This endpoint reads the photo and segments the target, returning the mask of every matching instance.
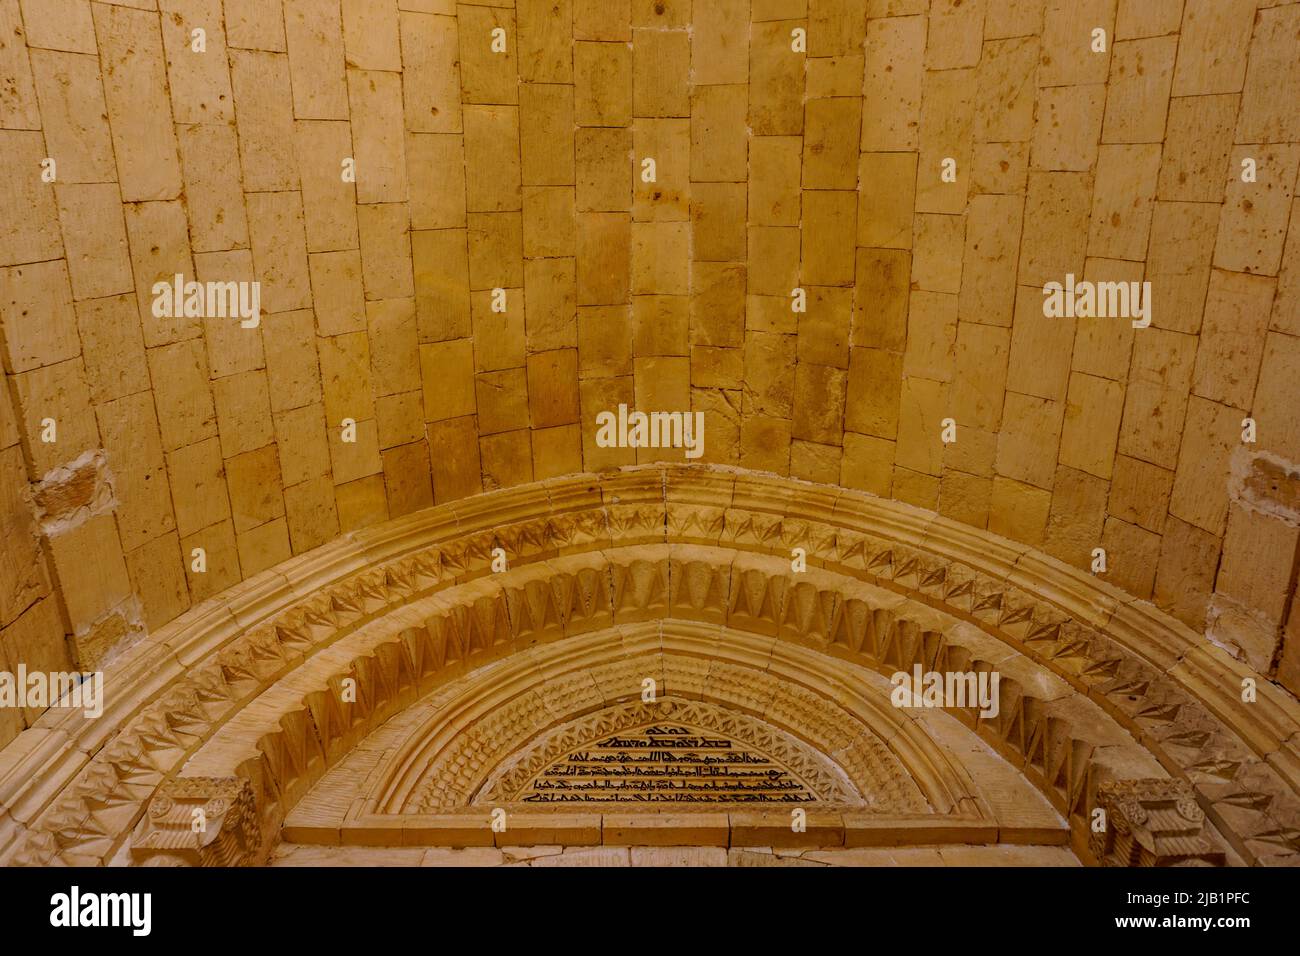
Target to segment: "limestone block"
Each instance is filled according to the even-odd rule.
[[[689,243],[690,227],[688,223],[668,222],[638,223],[631,223],[630,234],[631,266],[631,291],[633,295],[648,294],[686,295],[689,291]]]
[[[908,319],[908,340],[903,363],[903,372],[906,377],[919,377],[941,382],[951,381],[953,373],[957,324],[957,298],[953,295],[918,291],[912,293]]]
[[[1037,83],[1042,87],[1105,82],[1109,69],[1110,53],[1094,53],[1092,49],[1092,31],[1098,27],[1106,31],[1108,51],[1115,21],[1116,0],[1048,0],[1042,34],[1042,49]]]
[[[930,7],[928,43],[926,47],[925,64],[927,70],[944,70],[977,65],[980,60],[982,35],[987,4],[983,2],[963,2],[959,0],[936,0]]]
[[[531,447],[528,428],[482,436],[480,440],[480,450],[484,489],[488,491],[532,481]]]
[[[535,187],[525,186],[523,192],[523,252],[526,257],[553,256],[574,256],[577,239],[575,210],[576,192],[574,186],[550,187]]]
[[[1081,274],[1088,237],[1088,220],[1093,194],[1091,174],[1081,172],[1042,172],[1030,170],[1018,278],[1020,284],[1041,287],[1050,281],[1062,281],[1067,273]]]
[[[800,280],[808,285],[853,285],[856,265],[856,221],[858,197],[854,192],[819,190],[804,192]]]
[[[207,315],[202,321],[211,375],[216,378],[264,367],[265,362],[261,327],[244,327],[241,319]],[[194,257],[195,277],[198,282],[254,282],[252,256],[247,250],[238,252],[201,254]]]
[[[840,447],[799,440],[793,440],[790,447],[790,476],[798,479],[825,484],[835,481],[842,470],[842,451]]]
[[[691,365],[691,384],[705,388],[738,389],[743,388],[743,350],[738,348],[720,348],[708,346],[693,346],[690,351]]]
[[[691,79],[695,85],[713,85],[748,82],[749,65],[749,32],[748,17],[750,4],[743,0],[717,0],[712,3],[701,5],[693,9],[691,60]]]
[[[859,169],[858,246],[911,249],[913,208],[916,187],[917,157],[911,153],[864,153],[860,157]]]
[[[89,391],[82,359],[78,357],[66,361],[16,374],[12,378],[16,392],[16,409],[22,417],[26,435],[40,437],[45,427],[45,419],[52,419],[56,427],[54,442],[32,441],[27,445],[32,475],[42,476],[51,469],[77,459],[83,452],[100,446],[99,436],[91,409]]]
[[[747,179],[747,149],[748,141],[745,118],[747,101],[752,108],[752,88],[741,85],[695,87],[690,108],[691,147],[690,152],[690,177],[693,182],[738,182]]]
[[[999,435],[996,468],[998,474],[1036,487],[1051,490],[1055,478],[1056,457],[1063,425],[1064,403],[1007,391],[1003,414],[1003,423]]]
[[[247,248],[248,241],[241,183],[237,133],[233,127],[221,125],[176,126],[184,173],[184,186],[192,246],[195,253]],[[158,245],[161,255],[174,255],[179,245],[154,243],[144,246]],[[132,251],[138,261],[142,251],[133,242]],[[315,209],[312,198],[309,194],[306,199],[308,209]]]
[[[26,29],[26,42],[29,47],[93,54],[97,52],[92,14],[89,0],[20,0],[19,4]]]
[[[1026,188],[1028,171],[1029,145],[1021,143],[976,143],[974,149],[971,191],[976,194],[1023,194]]]
[[[1007,329],[963,321],[957,327],[953,382],[950,397],[954,409],[952,417],[960,424],[995,431],[1000,423],[1003,405],[1011,334]]]
[[[230,518],[230,509],[220,445],[215,437],[168,452],[166,457],[175,510],[176,530],[183,539]]]
[[[491,293],[475,293],[472,300],[473,335],[476,370],[483,371],[523,366],[525,349],[525,312],[519,306],[522,289],[509,289],[504,291],[508,305],[505,312],[496,312],[491,309]]]
[[[116,518],[123,549],[128,552],[176,527],[153,399],[149,392],[142,392],[96,406],[96,416],[109,467],[113,475],[114,494],[117,500]]]
[[[635,29],[633,33],[633,115],[639,117],[685,117],[691,114],[689,78],[690,74],[690,36],[685,30]]]
[[[979,528],[985,527],[988,521],[992,490],[992,479],[970,475],[946,468],[940,479],[938,511],[945,516]]]
[[[356,164],[356,194],[358,203],[403,203],[409,197],[406,171],[404,118],[401,81],[396,74],[374,70],[349,69],[347,75],[353,139],[352,155]],[[466,145],[467,161],[471,154],[468,121],[466,127]],[[510,164],[504,162],[508,153],[495,158],[508,169]]]
[[[1081,316],[1076,321],[1076,333],[1072,363],[1074,370],[1122,382],[1129,373],[1130,357],[1138,330],[1133,329],[1132,319],[1122,316]],[[1085,265],[1084,281],[1096,283],[1113,282],[1140,284],[1143,276],[1143,263],[1120,260],[1088,258]],[[1062,321],[1058,319],[1049,319],[1045,321]]]
[[[463,228],[466,224],[466,197],[464,137],[454,134],[409,134],[407,138],[405,150],[409,179],[412,229]]]
[[[1110,479],[1124,402],[1124,386],[1119,383],[1078,372],[1071,374],[1060,447],[1060,462],[1103,479]]]
[[[632,117],[632,51],[626,43],[618,42],[578,42],[573,43],[574,83],[574,112],[578,126],[627,126]]]
[[[14,372],[22,372],[45,365],[51,365],[76,357],[81,349],[67,268],[64,260],[60,259],[0,270],[0,314],[4,327],[5,367]]]
[[[388,517],[386,490],[382,475],[376,474],[335,487],[336,512],[338,516],[340,531],[344,533],[385,521]],[[475,461],[477,464],[477,446],[475,446]]]
[[[818,99],[830,97],[862,97],[865,57],[861,54],[809,58],[806,70],[806,94],[809,99]]]
[[[356,422],[355,441],[343,441],[342,429],[328,423],[326,433],[328,439],[333,479],[336,485],[343,485],[382,471],[382,462],[379,449],[376,422],[373,418]]]
[[[791,31],[797,27],[808,28],[804,21],[786,19],[754,23],[750,33],[750,54],[749,125],[754,135],[800,135],[803,130],[802,92],[805,56],[791,51]]]
[[[944,467],[980,477],[994,477],[998,436],[996,432],[969,426],[964,426],[959,429],[958,440],[948,445],[944,452]]]
[[[960,290],[958,313],[962,320],[1002,326],[1011,326],[1016,295],[1016,269],[1024,202],[1017,196],[989,196],[973,196],[965,223],[965,245],[960,272]],[[961,222],[960,217],[925,217],[957,220],[948,227],[954,230]],[[919,255],[921,247],[919,237],[914,255]]]
[[[1117,455],[1114,464],[1108,511],[1114,517],[1157,534],[1163,531],[1174,475],[1171,471],[1130,456]]]
[[[421,388],[421,374],[418,349],[414,299],[406,298],[367,303],[366,313],[371,355],[373,388],[376,396],[412,391]]]
[[[1179,31],[1183,9],[1183,0],[1120,0],[1116,22],[1115,36],[1117,40],[1169,35]]]
[[[0,556],[0,626],[8,625],[36,601],[50,593],[50,584],[47,579],[38,534],[31,507],[23,497],[29,486],[21,448],[17,444],[0,451],[0,529],[7,544]]]
[[[260,2],[256,0],[224,0],[225,22],[230,44],[235,47],[283,52],[285,48],[285,32],[281,4]]]
[[[1032,546],[1041,546],[1045,533],[1051,505],[1051,493],[1040,488],[1000,476],[994,476],[990,497],[988,529],[993,532]]]
[[[1105,523],[1101,544],[1106,553],[1107,570],[1105,578],[1139,599],[1151,598],[1161,547],[1161,536],[1113,517],[1108,517]]]
[[[792,423],[792,437],[822,444],[841,444],[844,427],[845,391],[847,372],[830,366],[817,365],[802,361],[796,367],[794,413]],[[838,462],[833,479],[838,476]]]
[[[433,474],[435,501],[439,503],[476,493],[481,489],[479,450],[474,418],[470,416],[430,424],[428,431],[428,441]]]
[[[574,38],[584,40],[631,41],[631,0],[573,0],[573,24]]]
[[[374,417],[370,342],[364,331],[336,336],[318,338],[318,351],[326,417],[330,429],[339,428],[345,418],[360,422]]]
[[[301,195],[296,192],[250,194],[246,199],[250,235],[257,277],[261,285],[261,308],[268,313],[308,308],[312,302]]]
[[[636,463],[635,449],[615,447],[602,448],[594,443],[597,430],[595,424],[596,416],[602,412],[615,412],[620,404],[635,406],[633,375],[619,377],[585,378],[580,380],[581,435],[583,467],[592,472]]]
[[[948,400],[948,387],[945,383],[919,378],[904,378],[900,399],[898,438],[896,462],[900,467],[928,475],[938,476],[942,467],[943,443],[941,439],[942,420],[951,416],[951,407]]]
[[[1251,407],[1263,352],[1276,281],[1270,278],[1214,269],[1210,280],[1193,381],[1194,394],[1222,404],[1246,409]]]
[[[747,290],[750,295],[770,295],[788,298],[799,282],[800,244],[800,230],[796,228],[776,227],[751,227],[748,232],[748,265]],[[832,229],[838,224],[833,214],[837,211],[833,202],[829,204],[827,223]],[[841,236],[823,234],[821,238],[833,242]]]
[[[576,166],[576,195],[577,209],[581,211],[626,211],[631,205],[631,190],[630,159],[632,151],[632,132],[623,128],[590,128],[577,130],[574,147]]]
[[[1300,232],[1289,233],[1279,278],[1277,293],[1275,300],[1271,328],[1289,334],[1300,335]],[[1294,220],[1300,205],[1300,200],[1293,202],[1292,215]]]
[[[1241,115],[1237,124],[1236,142],[1295,142],[1300,139],[1300,68],[1295,55],[1295,38],[1300,26],[1300,12],[1287,5],[1259,11],[1255,22],[1241,104]]]
[[[1032,169],[1085,171],[1091,169],[1096,163],[1108,88],[1103,84],[1053,87],[1041,91],[1037,120],[1034,125],[1031,152]]]
[[[877,484],[883,483],[887,490],[889,470],[884,466],[893,464],[892,440],[897,437],[902,366],[901,356],[895,353],[873,348],[853,348],[851,352],[847,390],[845,426],[849,431],[861,433],[862,438],[870,437],[890,441],[891,449],[887,458],[881,454],[875,457],[880,469],[876,472]],[[863,443],[862,453],[868,450],[878,453],[883,450],[880,444]],[[850,452],[846,443],[846,458]]]
[[[576,349],[556,349],[529,355],[527,361],[527,398],[532,428],[545,428],[578,423],[579,418],[578,354]]]
[[[695,183],[691,189],[692,255],[696,260],[713,261],[744,260],[746,253],[746,187],[744,183]]]
[[[344,39],[340,7],[324,0],[284,0],[284,28],[294,100],[294,115],[300,119],[319,119],[342,120],[348,117],[348,104],[345,74]],[[410,62],[406,67],[409,72],[416,65]]]
[[[866,0],[811,0],[808,4],[808,55],[814,57],[825,57],[849,54],[862,48],[865,36],[865,16]]]
[[[166,93],[165,59],[159,22],[153,13],[119,6],[100,5],[93,8],[103,83],[123,202],[176,198],[181,188],[181,176],[170,106]],[[238,80],[235,86],[236,96],[247,101],[247,86],[242,94]],[[262,79],[270,85],[276,77],[264,72]],[[263,99],[276,91],[273,87],[262,89]],[[274,153],[265,159],[270,167],[275,168]],[[287,72],[281,92],[288,96]],[[239,79],[248,79],[240,63]],[[249,102],[250,110],[257,111],[259,104]],[[250,124],[250,136],[259,123]],[[250,173],[245,183],[252,189]],[[241,134],[245,125],[241,116]]]
[[[1035,73],[1038,61],[1039,43],[1037,38],[1020,36],[987,43],[976,73],[977,90],[974,135],[977,142],[1024,142],[1030,139],[1034,126]],[[989,8],[1006,4],[988,4]]]
[[[865,100],[880,106],[863,111],[860,146],[863,151],[897,151],[917,149],[919,142],[919,125],[927,20],[921,16],[869,19],[866,26],[865,81],[862,92]]]
[[[1218,207],[1200,203],[1157,202],[1154,207],[1146,275],[1151,284],[1152,324],[1161,328],[1192,333],[1199,332],[1209,279],[1219,215]]]
[[[417,308],[417,324],[421,342],[438,341],[469,336],[471,329],[471,319],[467,230],[414,231],[411,235],[412,262]]]
[[[792,226],[798,224],[801,211],[801,139],[797,137],[755,136],[750,141],[749,155],[748,218],[752,225]]]
[[[1101,139],[1108,143],[1156,143],[1165,139],[1166,117],[1178,44],[1177,37],[1157,37],[1116,43],[1113,47],[1110,78],[1107,89],[1106,116]]]
[[[1158,188],[1159,199],[1201,202],[1222,202],[1225,192],[1225,176],[1233,140],[1233,127],[1238,111],[1240,97],[1234,93],[1215,96],[1197,96],[1176,98],[1170,101],[1164,153]]]
[[[376,397],[376,419],[379,444],[381,451],[400,445],[422,440],[424,433],[423,398],[421,389],[392,395]]]
[[[405,203],[383,203],[357,207],[360,246],[363,270],[363,284],[367,299],[401,298],[413,295],[412,258],[408,227],[409,213]]]
[[[214,380],[213,389],[223,458],[228,458],[261,447],[273,441],[273,429],[266,371],[253,370]]]
[[[281,518],[236,536],[236,542],[241,570],[246,578],[251,577],[287,559],[291,556],[287,525],[285,519]]]
[[[397,517],[430,507],[434,504],[430,469],[428,444],[422,440],[383,451],[383,466],[389,513],[390,517]]]
[[[461,74],[463,102],[479,104],[513,104],[518,102],[518,44],[514,12],[503,8],[472,6],[466,4],[458,7]],[[495,30],[505,30],[505,49],[501,53],[493,49]]]
[[[544,429],[532,429],[531,435],[534,480],[542,480],[583,471],[582,452],[582,441],[583,427],[576,424]]]
[[[1193,395],[1188,402],[1186,421],[1170,506],[1170,514],[1216,536],[1221,535],[1228,505],[1227,480],[1232,449],[1239,445],[1243,412]]]
[[[290,542],[293,553],[297,554],[323,545],[338,535],[339,529],[333,482],[326,476],[321,476],[284,489],[285,510]],[[428,482],[428,472],[426,467],[424,480]]]
[[[940,478],[913,471],[896,465],[893,476],[893,495],[896,499],[912,505],[932,511],[937,510],[940,487]]]
[[[192,602],[199,602],[241,581],[241,572],[235,536],[231,522],[227,520],[204,529],[181,540],[181,550],[184,557],[187,582]],[[205,554],[206,568],[203,572],[195,572],[193,564],[194,549],[202,548]]]
[[[627,306],[593,306],[578,308],[578,348],[580,363],[580,374],[583,378],[630,375],[632,371],[632,328],[630,310]]]
[[[1241,92],[1243,84],[1257,0],[1186,0],[1181,27],[1178,62],[1174,77],[1172,96],[1182,96]]]
[[[1215,584],[1215,597],[1226,596],[1244,608],[1262,615],[1265,621],[1281,626],[1285,614],[1294,571],[1297,544],[1300,540],[1300,529],[1278,516],[1266,514],[1234,504],[1229,509],[1221,562]]]
[[[1204,628],[1206,611],[1218,564],[1221,545],[1220,539],[1212,534],[1180,520],[1171,514],[1166,525],[1154,588],[1154,600],[1157,606],[1198,630]]]
[[[114,181],[117,177],[113,148],[97,57],[80,54],[39,50],[31,50],[31,66],[41,110],[46,149],[57,162],[58,181],[68,183],[89,183]]]
[[[795,359],[797,343],[794,336],[760,332],[745,332],[745,376],[747,381],[745,415],[767,415],[789,419],[793,411],[792,394],[795,383]]]
[[[565,185],[575,183],[574,138],[574,88],[570,85],[537,84],[529,83],[520,86],[519,126],[520,148],[522,156],[522,182],[526,185]],[[500,157],[489,157],[493,163],[500,162]]]
[[[292,92],[287,55],[274,53],[232,50],[230,54],[232,87],[234,96],[244,188],[249,191],[291,190],[299,188],[299,177],[294,156],[294,124]],[[164,195],[143,198],[172,198]],[[118,137],[115,124],[115,146]]]
[[[790,472],[790,423],[787,419],[747,415],[742,421],[740,466],[787,476]]]
[[[74,633],[84,632],[97,620],[131,596],[131,587],[113,515],[107,514],[96,516],[50,540],[49,549],[61,588],[66,589],[64,601]]]
[[[568,0],[557,3],[546,0],[517,0],[516,9],[518,36],[518,66],[520,79],[526,83],[573,83],[571,46],[573,25],[572,3]]]
[[[1152,209],[1160,166],[1161,147],[1157,144],[1100,146],[1091,222],[1088,237],[1088,254],[1117,259],[1141,260],[1146,255],[1151,225]]]
[[[1214,258],[1215,266],[1233,271],[1276,276],[1281,264],[1290,205],[1300,163],[1300,144],[1268,146],[1234,146],[1228,166],[1229,174],[1225,201],[1220,219]],[[1242,163],[1247,157],[1256,160],[1258,182],[1245,184],[1241,179]]]
[[[912,262],[912,277],[913,289],[935,293],[957,293],[961,290],[962,270],[962,251],[965,241],[966,220],[962,216],[922,214],[915,217]]]
[[[225,463],[227,483],[230,495],[232,516],[237,535],[280,517],[285,513],[277,445],[271,444],[262,448],[229,458]]]
[[[402,65],[399,30],[398,0],[342,0],[342,21],[346,55],[349,65],[366,70],[400,71]]]
[[[515,212],[473,213],[468,214],[469,268],[470,290],[488,290],[496,288],[518,289],[523,286],[522,235],[522,214]]]
[[[1293,462],[1300,459],[1300,404],[1295,401],[1295,384],[1300,373],[1300,340],[1293,336],[1271,332],[1267,335],[1258,383],[1251,410],[1259,425],[1259,444],[1261,449],[1275,453]]]
[[[311,310],[298,310],[264,317],[262,327],[272,410],[298,407],[321,400],[322,393],[320,376],[315,347],[315,321]]]
[[[56,187],[60,221],[63,229],[73,296],[77,300],[107,296],[133,290],[134,284],[119,192],[116,183],[101,184],[67,184]]]
[[[577,344],[576,265],[574,258],[532,259],[525,261],[525,327],[526,345],[529,351],[539,351],[553,348],[572,347]]]
[[[330,462],[323,403],[318,402],[295,409],[277,411],[274,416],[276,441],[278,447],[282,474],[286,487],[330,474]],[[420,433],[424,433],[421,421]]]
[[[1090,568],[1093,559],[1092,550],[1101,545],[1104,527],[1105,506],[1109,486],[1105,480],[1062,465],[1057,470],[1054,482],[1052,504],[1044,537],[1043,548],[1050,554],[1077,567]]]
[[[691,265],[690,334],[692,343],[731,347],[742,346],[745,323],[745,293],[747,278],[747,270],[745,264],[696,262]]]
[[[150,389],[150,381],[136,300],[132,293],[118,296],[87,300],[77,303],[76,314],[83,347],[83,356],[92,402],[98,404]]]
[[[626,213],[608,212],[577,213],[577,301],[580,306],[603,306],[628,302],[632,280],[630,273],[632,254],[632,222]]]
[[[916,192],[916,212],[956,214],[964,212],[968,195],[973,144],[973,102],[976,90],[975,70],[927,71],[923,87],[920,139]],[[946,159],[956,160],[956,182],[943,181],[942,168]]]
[[[402,87],[406,129],[411,132],[452,133],[461,132],[461,67],[458,22],[455,17],[428,15],[404,10],[400,14],[399,27],[402,49]],[[514,38],[507,38],[508,48]]]
[[[681,118],[656,119],[638,118],[633,129],[631,181],[632,185],[632,213],[635,221],[689,219],[690,120]],[[654,181],[646,182],[643,176],[643,165],[647,159],[654,159]],[[617,166],[615,171],[626,170],[625,166]]]
[[[756,23],[793,17],[803,17],[807,15],[808,9],[808,0],[752,0],[750,16],[751,21]],[[868,15],[877,16],[887,16],[891,13],[882,12]]]
[[[908,252],[890,249],[859,249],[857,251],[855,309],[851,338],[852,345],[901,350],[906,339],[911,264]]]
[[[63,253],[57,209],[53,189],[41,181],[41,162],[47,156],[42,133],[37,132],[0,130],[0,142],[6,156],[11,158],[11,173],[5,177],[0,192],[0,263],[19,264],[59,258]]]
[[[793,301],[779,296],[757,296],[751,295],[746,298],[745,315],[745,329],[769,332],[793,333],[797,331],[799,314],[792,310]]]
[[[317,329],[322,336],[329,336],[362,330],[365,326],[365,303],[362,279],[361,257],[357,249],[334,252],[313,253],[309,257],[309,271],[313,300],[317,305],[315,310]]]
[[[639,295],[633,297],[632,318],[632,352],[638,356],[661,355],[688,355],[689,326],[688,299],[683,296]],[[612,318],[614,330],[622,329],[617,313]]]
[[[427,421],[441,421],[473,414],[475,405],[474,388],[474,360],[472,339],[465,339],[420,345],[420,351],[425,415]]]
[[[805,128],[803,154],[802,184],[804,189],[830,189],[851,190],[856,188],[857,172],[855,165],[858,155],[860,117],[862,113],[862,101],[856,97],[834,97],[822,99],[809,99],[805,105]]]
[[[895,443],[889,440],[862,435],[849,431],[844,434],[843,454],[841,462],[841,471],[838,483],[848,487],[869,492],[883,497],[890,495],[895,449]]]
[[[847,369],[849,362],[849,329],[852,310],[852,292],[848,289],[812,287],[808,291],[808,311],[798,314],[797,349],[799,361]]]

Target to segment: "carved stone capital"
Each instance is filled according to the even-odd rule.
[[[1090,847],[1096,859],[1104,866],[1136,866],[1225,865],[1225,854],[1206,825],[1205,814],[1197,802],[1190,784],[1183,779],[1156,779],[1109,780],[1098,787],[1095,807],[1104,811],[1103,826],[1090,832]]]
[[[261,844],[254,797],[249,781],[241,777],[181,777],[162,783],[153,797],[132,841],[131,852],[135,865],[156,866],[238,866],[253,863]]]

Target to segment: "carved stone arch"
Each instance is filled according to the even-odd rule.
[[[108,709],[100,722],[52,709],[6,758],[0,773],[0,863],[121,863],[153,797],[188,788],[223,761],[251,787],[260,836],[363,738],[450,679],[537,646],[617,626],[681,618],[876,669],[992,669],[1006,671],[999,718],[981,722],[966,711],[952,714],[1019,768],[1071,821],[1076,849],[1087,858],[1086,812],[1107,798],[1106,781],[1127,782],[1117,808],[1140,806],[1145,786],[1159,804],[1175,789],[1198,804],[1209,843],[1221,841],[1228,861],[1284,863],[1295,859],[1300,825],[1294,733],[1296,701],[1157,610],[1032,550],[895,502],[759,475],[656,465],[602,477],[580,476],[477,497],[359,532],[239,585],[135,646],[107,669]],[[512,570],[494,577],[489,567],[492,547],[505,548]],[[807,576],[789,571],[790,548],[808,550]],[[1259,701],[1242,705],[1241,678],[1259,680]],[[355,700],[344,692],[343,680],[355,681]]]

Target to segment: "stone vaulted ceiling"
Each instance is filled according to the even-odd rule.
[[[290,559],[427,509],[553,478],[684,459],[682,448],[604,447],[596,416],[620,408],[702,414],[702,466],[723,466],[893,499],[1095,574],[1099,588],[1155,605],[1265,679],[1299,693],[1300,376],[1300,3],[1271,0],[90,0],[0,0],[0,354],[0,671],[90,668],[222,607]],[[159,308],[156,282],[258,283],[257,322]],[[1044,312],[1049,284],[1137,283],[1150,321]],[[0,747],[39,721],[41,708],[0,708]]]

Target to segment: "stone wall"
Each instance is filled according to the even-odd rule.
[[[0,275],[5,388],[0,389],[0,669],[86,666],[244,579],[352,530],[499,486],[682,455],[680,450],[599,447],[594,416],[619,406],[704,413],[704,460],[888,495],[1021,541],[1083,568],[1104,548],[1109,582],[1160,605],[1293,690],[1300,690],[1300,638],[1294,606],[1300,449],[1300,226],[1293,225],[1300,154],[1300,4],[1255,0],[552,0],[116,0],[0,0]],[[1135,329],[1126,318],[1045,318],[1042,287],[1071,274],[1084,281],[1150,281],[1151,327]],[[260,282],[261,321],[156,315],[154,282]],[[35,717],[0,709],[0,743]]]

